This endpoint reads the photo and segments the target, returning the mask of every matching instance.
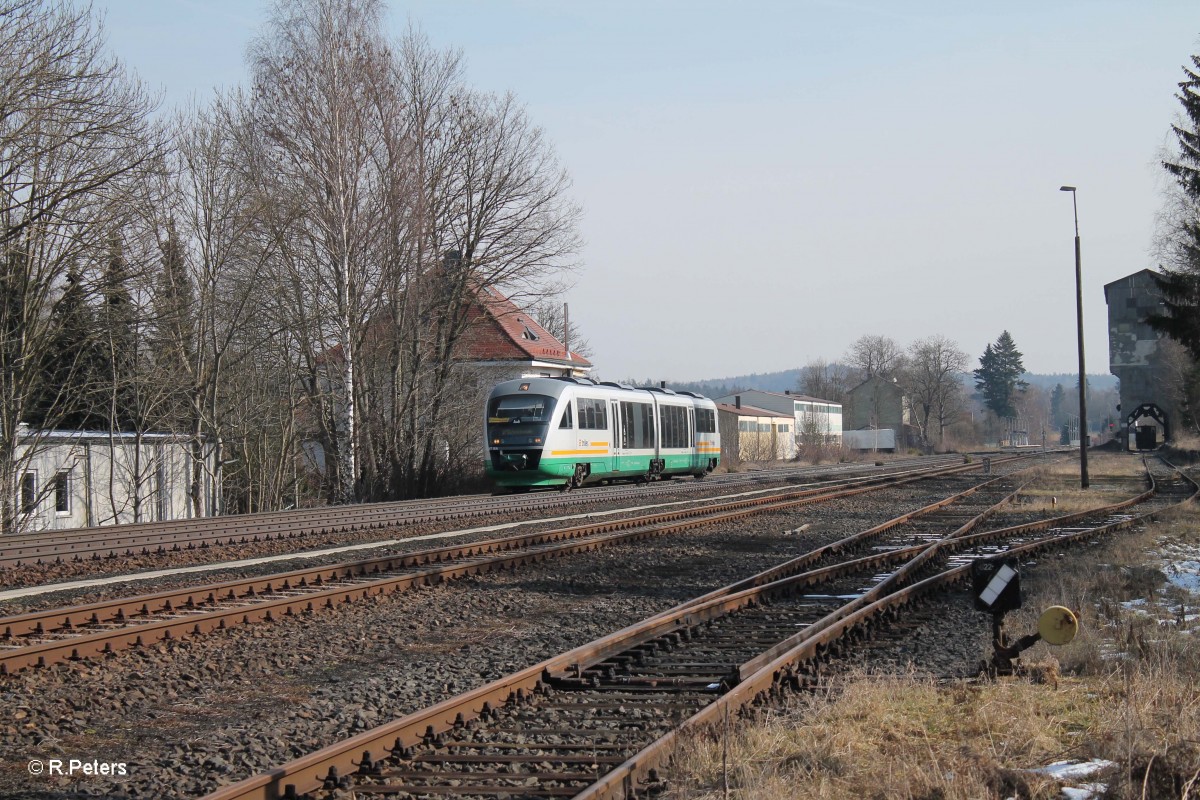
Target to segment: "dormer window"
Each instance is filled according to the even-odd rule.
[[[522,338],[531,341],[536,341],[539,339],[538,335],[531,330],[527,325],[524,325],[522,333]]]

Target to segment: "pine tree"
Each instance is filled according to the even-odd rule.
[[[161,413],[169,424],[178,425],[187,423],[189,414],[189,397],[193,388],[194,325],[196,320],[194,311],[195,295],[190,277],[187,272],[183,253],[173,221],[168,224],[166,235],[160,245],[162,252],[162,268],[153,297],[155,317],[150,347],[154,362],[155,379],[165,396],[166,403]]]
[[[77,429],[94,428],[103,425],[104,419],[96,414],[94,395],[105,371],[103,358],[98,346],[96,320],[79,272],[72,270],[66,276],[67,284],[51,312],[51,337],[41,369],[41,386],[27,419],[33,427]]]
[[[154,299],[156,322],[155,357],[161,364],[165,364],[174,369],[181,369],[191,361],[192,355],[195,293],[185,266],[184,258],[173,220],[168,224],[166,236],[161,245],[162,253],[162,268]]]
[[[984,400],[985,406],[991,410],[999,417],[1017,416],[1013,405],[1016,394],[1024,391],[1029,385],[1019,378],[1024,373],[1023,356],[1018,350],[1009,332],[1005,329],[994,343],[988,343],[980,360],[980,368],[974,370],[977,390]]]
[[[1188,202],[1188,211],[1175,236],[1175,268],[1162,267],[1162,272],[1154,277],[1163,296],[1164,313],[1151,315],[1146,319],[1150,325],[1184,345],[1194,360],[1200,361],[1200,55],[1190,58],[1195,69],[1184,66],[1185,80],[1179,83],[1177,98],[1183,107],[1186,123],[1172,126],[1179,149],[1175,161],[1163,161],[1163,168],[1175,179]]]
[[[1055,387],[1051,394],[1050,403],[1050,420],[1052,425],[1059,428],[1065,421],[1066,411],[1064,404],[1066,400],[1066,394],[1063,386],[1060,382]]]
[[[107,384],[103,400],[107,406],[107,419],[114,428],[127,431],[136,429],[141,420],[137,401],[135,384],[138,366],[136,311],[128,285],[128,270],[119,236],[111,238],[109,254],[103,278],[103,305],[100,315],[101,349],[105,351],[108,362],[107,373],[104,377]]]

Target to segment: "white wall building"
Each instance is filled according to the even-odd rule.
[[[795,436],[792,427],[792,415],[745,405],[733,405],[717,403],[719,429],[721,436],[721,460],[729,467],[742,462],[768,463],[795,459],[797,453]]]
[[[196,516],[189,494],[194,477],[191,441],[189,437],[159,433],[44,431],[30,434],[17,451],[17,500],[21,513],[20,532],[189,518]],[[218,503],[215,456],[211,447],[205,445],[201,475],[199,516],[211,516]]]
[[[842,405],[821,399],[787,392],[782,393],[759,390],[748,390],[715,399],[719,403],[734,405],[752,406],[791,415],[794,421],[794,433],[797,440],[809,432],[818,433],[824,437],[826,442],[840,445],[842,434]]]

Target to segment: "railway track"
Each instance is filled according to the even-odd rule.
[[[368,504],[202,518],[11,535],[0,538],[0,568],[69,562],[100,561],[125,556],[144,556],[251,543],[300,539],[333,533],[350,534],[515,513],[542,513],[594,503],[649,499],[668,493],[705,490],[714,485],[725,488],[773,482],[795,482],[818,476],[880,471],[879,467],[864,465],[833,465],[821,467],[778,469],[708,477],[704,482],[679,480],[638,486],[623,484],[589,489],[573,493],[547,492],[492,497],[480,495],[431,500]],[[938,456],[889,462],[882,470],[890,472],[945,466],[962,462],[961,456]]]
[[[1016,488],[1000,479],[953,502],[942,502],[852,536],[509,676],[208,795],[207,800],[291,798],[350,788],[356,797],[631,797],[661,785],[660,772],[680,735],[713,725],[741,708],[812,682],[826,660],[912,606],[964,581],[974,560],[1001,555],[1028,555],[1138,524],[1165,509],[1196,498],[1197,484],[1164,464],[1147,465],[1148,490],[1104,509],[995,530],[980,530],[983,520]]]
[[[864,493],[878,488],[971,471],[979,466],[958,464],[951,467],[901,471],[806,488],[798,488],[730,501],[716,502],[552,530],[322,566],[0,618],[0,675],[60,661],[106,654],[119,649],[207,633],[249,623],[315,612],[345,603],[495,570],[509,569],[575,553],[762,514]],[[999,478],[906,516],[916,520],[920,515],[943,511],[953,501],[994,493]]]

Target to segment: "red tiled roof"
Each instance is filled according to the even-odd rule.
[[[576,353],[568,353],[566,347],[528,314],[494,289],[480,290],[477,300],[467,311],[468,327],[455,354],[458,359],[482,361],[551,361],[576,369],[587,369],[593,366],[591,362]],[[319,363],[341,360],[342,345],[335,345],[319,355]],[[382,316],[371,323],[372,329],[385,323]]]
[[[461,353],[467,358],[483,361],[525,361],[532,360],[557,362],[579,368],[592,367],[591,362],[577,354],[569,353],[562,342],[545,330],[536,320],[494,289],[488,288],[479,293],[479,303],[469,310],[470,326],[464,338]]]

